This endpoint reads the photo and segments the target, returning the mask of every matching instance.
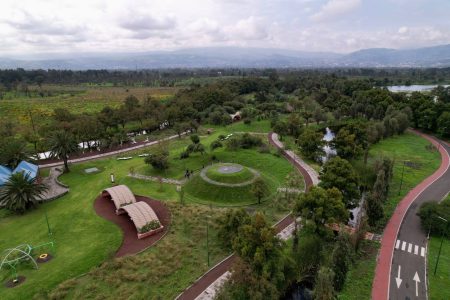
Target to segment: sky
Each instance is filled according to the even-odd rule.
[[[32,56],[42,54],[73,53],[77,54],[92,53],[142,52],[188,48],[229,46],[278,48],[307,51],[317,51],[345,53],[366,48],[416,48],[450,43],[450,0],[0,0],[0,57]]]

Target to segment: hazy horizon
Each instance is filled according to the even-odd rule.
[[[115,1],[97,0],[64,1],[51,0],[43,2],[3,0],[0,7],[3,13],[0,19],[0,37],[2,41],[0,56],[9,58],[73,54],[84,55],[98,54],[137,53],[211,47],[229,47],[281,49],[314,52],[348,53],[362,49],[377,48],[409,49],[450,44],[450,18],[446,15],[450,8],[450,1],[440,0],[382,0],[378,1],[358,0],[275,0],[267,1],[245,0],[200,0],[187,2],[174,0],[158,1],[137,0],[131,3],[124,0]]]

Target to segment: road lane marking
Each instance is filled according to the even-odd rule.
[[[399,251],[402,251],[410,253],[414,255],[419,255],[425,258],[426,250],[424,247],[422,247],[419,245],[405,241],[400,241],[402,240],[397,239],[394,248]]]

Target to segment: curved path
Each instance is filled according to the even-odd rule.
[[[58,198],[63,196],[64,195],[69,192],[69,188],[68,186],[61,183],[58,179],[59,176],[63,174],[63,172],[60,168],[54,167],[53,166],[50,170],[49,175],[48,177],[43,178],[42,183],[44,183],[48,188],[48,190],[44,193],[43,198],[42,196],[43,201],[50,201]]]
[[[205,299],[211,299],[214,297],[215,289],[221,285],[226,279],[236,257],[233,253],[213,267],[195,282],[180,294],[176,299],[182,300]],[[305,189],[307,190],[316,182],[318,182],[317,172],[311,172],[314,170],[293,153],[287,153],[283,148],[283,144],[278,139],[278,135],[274,133],[269,133],[268,138],[271,145],[282,151],[285,158],[289,160],[302,175],[305,181]],[[294,220],[290,213],[274,225],[276,233],[279,234],[293,227]],[[304,168],[306,164],[308,168]]]
[[[166,205],[162,202],[145,197],[136,195],[136,201],[143,201],[150,205],[155,212],[164,228],[162,231],[156,234],[142,239],[137,239],[137,230],[127,214],[116,215],[115,211],[116,211],[113,201],[106,199],[100,195],[94,202],[94,209],[98,215],[114,223],[120,227],[123,233],[123,240],[121,245],[114,257],[119,257],[139,253],[153,245],[161,239],[169,230],[171,219],[170,213]]]
[[[178,138],[182,135],[185,135],[189,132],[184,132],[179,135],[174,135],[169,137],[154,141],[148,142],[140,142],[132,146],[126,146],[122,148],[114,150],[105,150],[101,151],[89,152],[84,153],[78,157],[68,160],[69,163],[77,163],[112,156],[130,151],[136,150],[150,146],[155,145],[162,141],[172,140],[173,139]],[[39,167],[44,168],[58,166],[63,165],[63,160],[57,160],[57,161],[38,163]]]
[[[421,204],[427,201],[440,201],[450,191],[450,146],[432,137],[415,131],[411,132],[420,135],[430,141],[440,152],[442,159],[439,169],[410,191],[401,201],[396,208],[384,231],[372,288],[372,299],[376,300],[393,299],[427,299],[426,253],[427,249],[427,237],[420,225],[420,219],[416,214]]]

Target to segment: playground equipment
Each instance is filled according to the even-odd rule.
[[[35,250],[48,246],[51,246],[52,249],[54,249],[54,242],[47,242],[49,243],[42,244],[34,247],[29,244],[22,244],[18,246],[4,250],[2,256],[1,255],[0,272],[4,268],[9,268],[13,274],[14,280],[18,280],[17,268],[19,264],[28,262],[32,264],[35,269],[39,268],[37,263],[33,256]]]

